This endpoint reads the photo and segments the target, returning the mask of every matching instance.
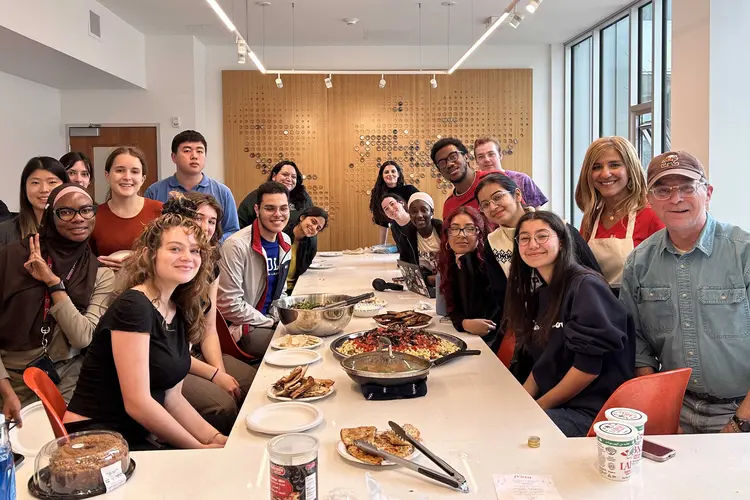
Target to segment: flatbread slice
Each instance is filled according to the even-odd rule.
[[[392,444],[398,446],[403,446],[410,445],[410,443],[401,438],[393,430],[389,430],[382,433],[383,437],[388,440]],[[416,440],[421,442],[421,433],[417,428],[410,424],[404,424],[402,427],[406,433]]]
[[[332,389],[329,387],[321,384],[316,380],[315,384],[303,394],[305,398],[321,396],[328,394]]]
[[[356,446],[352,445],[353,446],[347,446],[347,452],[352,456],[363,462],[373,465],[381,465],[384,460],[382,457],[377,456],[367,453]]]
[[[392,431],[387,431],[376,435],[374,445],[381,450],[399,457],[404,458],[410,455],[414,452],[414,447],[410,444],[400,446],[392,444],[386,435],[387,432],[394,432]]]
[[[362,440],[370,442],[374,442],[374,440],[377,430],[375,426],[360,426],[362,427],[350,428],[345,428],[341,429],[340,434],[341,439],[346,446],[354,446],[354,441],[361,439]]]

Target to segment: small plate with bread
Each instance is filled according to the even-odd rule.
[[[335,391],[335,381],[328,379],[317,379],[310,376],[306,376],[308,366],[300,366],[291,371],[291,372],[278,380],[267,390],[267,396],[271,399],[282,401],[303,401],[307,402],[314,401],[328,397]]]
[[[342,428],[340,432],[341,439],[337,444],[337,452],[345,459],[351,462],[374,466],[392,466],[397,464],[368,453],[356,446],[354,442],[358,440],[363,440],[369,442],[379,449],[408,460],[415,458],[421,454],[413,445],[402,439],[392,430],[380,431],[374,426],[362,426],[353,428]],[[412,437],[421,442],[421,435],[419,430],[411,424],[404,424],[403,429]]]

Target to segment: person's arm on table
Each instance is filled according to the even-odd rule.
[[[174,387],[166,391],[164,406],[171,416],[187,431],[197,440],[205,445],[202,447],[212,448],[223,447],[227,440],[227,437],[223,435],[207,422],[182,395],[182,381]]]

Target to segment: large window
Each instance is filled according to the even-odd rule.
[[[627,137],[635,146],[645,168],[653,156],[669,149],[671,124],[671,5],[673,0],[639,0],[566,44],[566,109],[567,166],[570,176],[569,216],[576,226],[580,223],[581,215],[575,206],[574,195],[586,149],[594,138],[615,135]]]

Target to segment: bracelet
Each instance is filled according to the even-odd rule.
[[[210,445],[215,437],[219,436],[221,433],[222,432],[217,432],[213,435],[212,435],[210,439],[204,444],[209,445]]]
[[[218,374],[219,370],[217,367],[215,372],[209,380],[211,382],[212,382],[217,374]]]

